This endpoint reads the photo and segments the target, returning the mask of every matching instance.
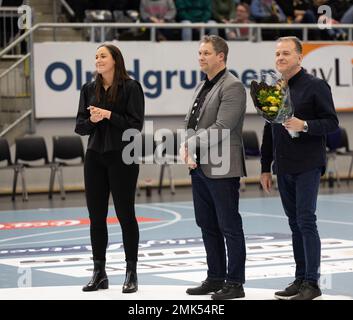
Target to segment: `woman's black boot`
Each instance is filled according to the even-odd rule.
[[[94,260],[94,268],[93,275],[91,279],[87,285],[82,288],[83,291],[96,291],[99,289],[108,289],[108,280],[107,275],[105,269],[105,261],[103,260]]]
[[[137,291],[138,289],[138,285],[136,269],[137,263],[136,261],[127,261],[126,273],[126,277],[124,282],[122,292],[125,293],[132,293]]]

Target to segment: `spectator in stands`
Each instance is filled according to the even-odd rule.
[[[217,21],[215,22],[224,23],[229,23],[232,17],[231,17],[234,11],[234,1],[232,0],[212,0],[212,12],[213,18]]]
[[[353,22],[353,4],[344,14],[340,22],[343,24],[352,24]]]
[[[17,7],[22,5],[23,4],[23,0],[4,0],[0,1],[0,6],[7,7]]]
[[[174,0],[141,0],[140,7],[140,14],[142,22],[161,23],[175,22],[176,10]],[[158,29],[156,33],[156,37],[158,41],[168,40],[172,38],[172,30],[168,29]]]
[[[75,14],[75,17],[71,18],[69,15],[68,18],[73,22],[83,22],[85,17],[85,10],[91,10],[95,9],[95,6],[93,0],[66,0],[69,6],[71,7]]]
[[[75,17],[74,17],[73,21],[80,22],[84,21],[85,15],[85,10],[108,10],[110,11],[119,10],[123,11],[134,10],[138,12],[140,3],[140,0],[82,0],[66,0],[69,5],[75,13]],[[68,18],[72,20],[71,17]]]
[[[136,268],[138,255],[139,229],[135,214],[135,209],[134,205],[137,179],[139,171],[139,165],[135,163],[127,164],[122,155],[122,149],[128,144],[121,139],[125,130],[132,129],[141,131],[144,121],[144,95],[140,84],[136,81],[131,79],[126,70],[124,60],[120,51],[115,45],[105,44],[96,49],[96,76],[95,81],[86,83],[82,86],[77,116],[75,132],[81,135],[89,135],[84,167],[84,177],[86,198],[90,221],[90,232],[94,265],[93,277],[87,285],[83,287],[83,291],[94,291],[108,288],[108,280],[105,269],[106,257],[106,249],[108,242],[107,220],[109,197],[111,192],[115,207],[115,211],[122,229],[126,266],[126,276],[122,291],[124,293],[136,292],[138,288]]]
[[[286,21],[289,23],[301,23],[306,10],[308,10],[311,6],[311,0],[276,0],[276,2],[282,10],[286,17]],[[301,39],[303,33],[302,29],[280,29],[280,36],[292,36],[294,35]]]
[[[117,1],[113,0],[113,12],[114,22],[123,23],[135,23],[140,21],[140,12],[139,14],[140,6],[140,0],[121,0]],[[145,35],[145,28],[119,28],[117,33],[117,38],[120,40],[136,40],[143,39],[147,40],[147,35]]]
[[[252,23],[252,22],[249,17],[250,17],[250,8],[248,4],[246,3],[240,3],[236,6],[235,11],[235,18],[230,21],[232,23],[242,23],[246,24],[248,23]],[[227,40],[249,40],[251,29],[247,28],[248,27],[244,27],[242,28],[227,28],[226,30],[226,34]]]
[[[234,1],[232,0],[212,0],[212,15],[216,22],[221,23],[229,23],[232,18],[232,15],[234,15]],[[225,38],[225,30],[223,29],[218,29],[219,34],[220,36]]]
[[[320,0],[313,0],[313,4],[305,13],[302,22],[315,24],[319,22],[321,16],[324,16],[319,9],[320,6],[325,5],[329,6],[331,10],[331,16],[328,16],[325,12],[326,18],[324,19],[326,23],[334,24],[338,24],[345,11],[349,9],[349,3],[344,0],[340,1]],[[311,29],[309,32],[309,40],[335,40],[339,39],[342,35],[342,31],[338,29],[325,29],[321,30],[315,29]]]
[[[286,21],[286,17],[282,10],[274,0],[252,0],[251,5],[251,14],[255,21],[259,23],[285,23]]]
[[[349,9],[352,5],[353,4],[352,0],[328,0],[327,4],[332,10],[332,18],[339,23],[344,15]]]
[[[346,12],[348,12],[350,8],[352,5],[352,1],[350,0],[329,0],[328,3],[328,7],[329,5],[332,10],[332,18],[331,22],[338,25],[341,23],[343,23],[342,20]],[[333,40],[347,40],[348,36],[348,30],[345,30],[336,28],[329,31]],[[352,21],[348,23],[352,23]]]
[[[0,17],[0,48],[6,47],[12,41],[13,41],[16,36],[20,35],[21,32],[18,28],[17,17],[17,13],[15,13],[15,16],[11,16],[4,14],[5,15]],[[0,4],[0,6],[7,7],[18,7],[22,5],[23,4],[23,0],[3,0]],[[23,54],[26,50],[25,46],[23,41],[23,44],[21,44],[21,51]]]
[[[142,0],[104,0],[109,3],[108,5],[110,10],[122,10],[124,11],[133,10],[138,12],[140,7],[140,1]],[[101,3],[101,0],[95,0],[95,1],[97,4]]]
[[[287,19],[288,24],[289,23],[300,23],[304,15],[306,10],[310,8],[311,4],[311,0],[276,0],[276,2],[280,8],[281,8]]]
[[[235,5],[235,6],[239,4],[240,3],[246,3],[250,6],[252,0],[242,0],[244,1],[240,0],[233,0],[233,2]]]
[[[183,23],[207,23],[214,24],[215,22],[212,18],[212,11],[211,0],[175,0],[175,3],[177,11],[177,20]],[[192,41],[193,37],[193,32],[192,28],[182,28],[182,40]],[[211,34],[218,34],[217,28],[211,28],[209,32]]]
[[[252,18],[258,23],[286,23],[286,17],[282,10],[274,0],[252,0],[250,9]],[[277,39],[280,33],[279,29],[264,29],[261,33],[263,40],[273,40]]]

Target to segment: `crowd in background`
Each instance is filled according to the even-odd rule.
[[[245,26],[241,28],[214,28],[214,23],[239,23],[243,24],[252,23],[304,23],[317,24],[322,14],[318,8],[323,5],[330,6],[331,16],[326,15],[324,22],[334,24],[348,24],[353,23],[353,0],[66,0],[74,12],[75,16],[68,16],[69,21],[74,22],[137,22],[166,23],[166,28],[156,30],[156,41],[173,40],[199,40],[199,30],[194,28],[168,29],[167,24],[171,22],[194,23],[209,23],[211,27],[205,31],[209,34],[217,34],[228,40],[256,40],[255,32]],[[316,28],[308,30],[308,40],[348,40],[348,29],[323,29]],[[117,38],[121,40],[147,40],[151,37],[148,29],[142,29],[137,31],[133,29],[126,29],[116,33],[112,33],[110,40]],[[261,40],[274,40],[281,36],[295,35],[303,40],[302,30],[292,29],[277,29],[262,29],[261,34]],[[23,1],[19,0],[0,0],[0,6],[17,6]]]
[[[120,15],[120,21],[127,21],[123,19],[132,11],[138,12],[133,20],[141,22],[164,23],[172,22],[193,23],[303,23],[316,24],[320,17],[319,6],[326,5],[330,7],[332,15],[327,17],[325,21],[332,24],[347,23],[353,23],[353,0],[347,0],[229,0],[102,0],[69,0],[68,2],[73,8],[76,13],[75,21],[87,21],[86,10],[91,9],[123,12],[125,15]],[[159,30],[157,34],[157,40],[187,40],[198,39],[197,29],[185,28],[177,33],[167,29]],[[207,33],[212,34],[218,34],[229,40],[248,40],[250,36],[250,31],[247,27],[219,29],[210,27]],[[346,40],[349,33],[339,29],[329,29],[325,30],[311,29],[309,33],[309,40]],[[279,36],[294,35],[302,38],[301,30],[262,30],[262,40],[273,40]],[[114,21],[119,22],[119,18],[114,20],[114,15],[112,15]]]

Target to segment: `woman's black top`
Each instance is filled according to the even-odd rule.
[[[75,132],[81,135],[89,135],[89,137],[87,149],[93,150],[100,153],[122,150],[130,141],[122,141],[122,136],[125,130],[130,129],[136,129],[141,132],[144,122],[144,94],[140,83],[134,80],[130,79],[119,85],[116,101],[108,102],[108,96],[109,88],[106,92],[102,87],[99,104],[96,98],[95,88],[96,82],[94,81],[83,85],[81,91],[78,111],[76,119],[76,123]],[[100,122],[94,123],[90,121],[90,112],[86,109],[90,106],[94,106],[111,111],[111,115],[110,119],[104,119]]]

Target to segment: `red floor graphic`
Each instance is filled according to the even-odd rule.
[[[91,221],[87,218],[80,219],[72,219],[56,220],[34,221],[16,222],[0,223],[0,231],[3,230],[24,229],[35,228],[60,227],[76,226],[83,225],[88,225]],[[138,222],[157,222],[162,219],[156,218],[142,217],[140,216],[136,218]],[[118,219],[115,217],[107,217],[107,224],[112,224],[119,223]]]

